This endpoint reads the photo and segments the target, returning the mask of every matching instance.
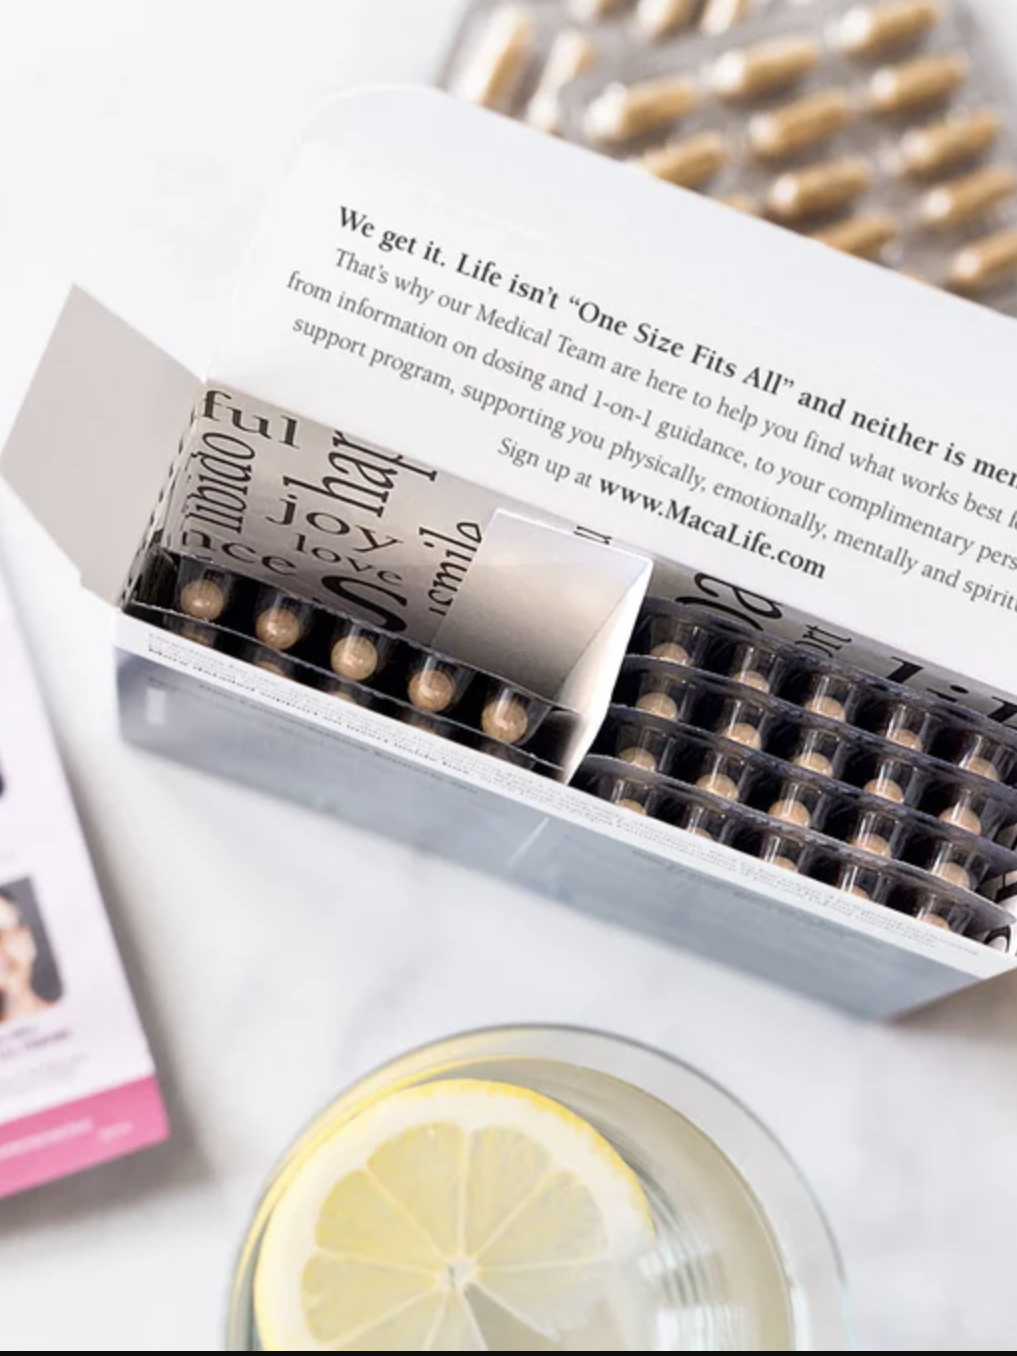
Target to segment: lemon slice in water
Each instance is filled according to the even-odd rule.
[[[398,1091],[368,1106],[292,1167],[264,1235],[254,1278],[254,1308],[261,1344],[266,1350],[457,1351],[510,1350],[616,1350],[644,1344],[636,1335],[647,1296],[639,1262],[653,1245],[654,1230],[646,1198],[636,1177],[607,1141],[586,1122],[552,1099],[509,1084],[456,1079]]]

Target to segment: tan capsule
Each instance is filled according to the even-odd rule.
[[[739,791],[738,784],[730,777],[725,774],[717,773],[712,773],[701,777],[697,783],[698,788],[727,800],[736,801],[739,797]]]
[[[683,187],[696,188],[714,178],[724,167],[728,159],[728,150],[725,138],[720,132],[706,131],[647,151],[633,163],[655,177]]]
[[[499,742],[511,745],[516,744],[524,738],[529,728],[529,712],[524,702],[514,698],[500,698],[488,703],[483,710],[481,720],[482,729],[489,737]]]
[[[852,55],[867,56],[879,54],[893,47],[915,40],[940,22],[943,12],[942,0],[887,0],[886,3],[859,6],[850,10],[841,21],[838,31],[838,44],[842,50]]]
[[[829,140],[847,127],[855,117],[856,109],[850,97],[845,91],[833,89],[812,94],[776,108],[754,114],[748,125],[749,146],[756,158],[763,160],[778,159]]]
[[[561,127],[561,95],[566,85],[591,68],[597,59],[597,47],[586,34],[576,29],[567,29],[559,33],[552,46],[538,84],[527,109],[527,121],[550,135],[558,133]]]
[[[714,92],[723,98],[732,100],[753,99],[790,85],[816,67],[821,60],[822,50],[818,40],[810,36],[788,36],[737,50],[728,51],[718,59],[712,71],[711,82]]]
[[[659,39],[686,28],[693,21],[700,0],[639,0],[636,11],[635,20],[638,29],[647,37],[654,40]]]
[[[770,681],[762,674],[756,670],[746,669],[732,675],[732,681],[736,682],[762,692],[769,693],[771,689]]]
[[[658,767],[658,760],[649,750],[639,747],[632,747],[621,752],[618,756],[620,760],[645,771],[652,772],[656,771]]]
[[[443,711],[450,706],[455,696],[455,683],[451,675],[439,668],[425,668],[412,676],[408,685],[408,694],[413,705],[424,711],[435,713]]]
[[[903,726],[887,731],[886,739],[895,745],[916,752],[924,752],[924,742],[919,734]]]
[[[700,23],[701,30],[710,34],[720,34],[725,33],[745,20],[753,8],[754,0],[707,0]]]
[[[969,61],[963,54],[926,56],[898,65],[885,67],[873,74],[869,88],[871,106],[878,112],[887,113],[904,112],[942,99],[955,92],[966,81],[969,71]]]
[[[870,894],[860,886],[853,885],[841,887],[843,892],[855,897],[866,901],[871,900]]]
[[[648,814],[647,807],[632,799],[625,798],[615,802],[618,808],[624,809],[643,816]]]
[[[785,856],[777,856],[772,858],[767,859],[768,864],[786,871],[797,873],[799,870],[798,864],[791,859]]]
[[[748,194],[740,193],[735,193],[718,198],[717,201],[726,206],[745,215],[757,217],[761,215],[761,206],[758,200]]]
[[[931,874],[960,889],[969,890],[972,884],[972,880],[968,871],[956,862],[941,862],[931,867]]]
[[[834,764],[827,756],[815,751],[808,751],[795,756],[794,765],[807,770],[829,777],[834,776]]]
[[[982,835],[982,821],[978,814],[963,802],[959,802],[941,813],[939,817],[942,822],[952,825],[974,835]]]
[[[636,709],[664,719],[673,721],[678,719],[679,711],[678,704],[667,693],[651,692],[640,697],[636,704]]]
[[[178,633],[182,637],[196,644],[209,648],[214,648],[216,643],[214,634],[197,626],[186,624],[181,624]]]
[[[377,647],[369,637],[362,635],[349,635],[336,642],[332,649],[330,659],[331,668],[337,675],[350,681],[365,682],[376,673],[379,663],[379,655]]]
[[[569,7],[575,18],[586,22],[603,18],[621,6],[626,0],[571,0]]]
[[[272,606],[261,612],[256,621],[255,631],[258,639],[266,645],[276,650],[283,651],[289,650],[301,639],[303,632],[302,618],[293,610],[284,606]]]
[[[654,131],[684,117],[696,108],[700,100],[699,90],[693,79],[677,76],[667,76],[629,86],[618,84],[609,86],[589,105],[585,121],[586,131],[591,140],[603,143],[617,144]]]
[[[507,4],[493,12],[485,28],[457,87],[460,96],[476,104],[486,107],[502,108],[509,105],[518,91],[533,52],[536,28],[528,9],[521,5]]]
[[[1001,781],[1000,772],[990,760],[976,755],[970,755],[961,760],[960,767],[964,770],[997,783]]]
[[[899,233],[898,225],[890,215],[883,213],[871,213],[856,216],[814,233],[812,238],[837,250],[856,257],[872,259],[878,257],[886,247],[896,239]]]
[[[956,255],[951,265],[948,277],[949,285],[959,291],[973,295],[986,290],[1017,275],[1017,229],[1010,229],[987,237],[968,245]]]
[[[747,722],[735,722],[718,731],[721,737],[757,750],[761,750],[763,746],[762,736],[758,728]]]
[[[843,703],[836,699],[828,696],[815,696],[807,702],[804,709],[810,712],[832,720],[842,722],[846,720],[846,709]]]
[[[767,200],[770,213],[781,221],[796,222],[847,206],[867,191],[872,184],[872,170],[864,159],[852,157],[782,174],[772,185]]]
[[[675,642],[667,642],[656,646],[651,652],[651,657],[665,660],[669,662],[681,665],[689,665],[691,657],[687,649],[683,646]]]
[[[919,220],[927,227],[939,230],[949,229],[982,216],[1017,193],[1017,174],[1009,166],[991,165],[932,188],[922,198],[918,207]]]
[[[994,109],[982,109],[957,115],[942,121],[909,130],[902,138],[900,150],[901,165],[905,173],[915,177],[929,177],[944,172],[971,159],[985,151],[996,142],[1002,129],[1002,120]]]
[[[930,189],[918,206],[918,215],[923,224],[937,231],[945,231],[983,216],[1017,194],[1017,176],[1009,165],[987,165],[981,169]]]
[[[227,603],[227,593],[219,582],[211,578],[200,578],[191,581],[184,586],[181,593],[181,611],[196,619],[208,622],[216,622],[225,610]]]
[[[804,828],[808,828],[812,821],[812,815],[807,806],[798,800],[788,798],[777,801],[770,807],[768,814],[774,819]]]
[[[939,915],[930,913],[925,915],[921,920],[926,923],[941,930],[953,933],[953,929],[947,920]]]
[[[888,776],[878,776],[866,784],[863,789],[867,793],[902,805],[905,799],[905,793],[900,783]]]
[[[872,855],[888,858],[892,855],[889,841],[881,835],[874,833],[863,833],[851,841],[849,845]]]

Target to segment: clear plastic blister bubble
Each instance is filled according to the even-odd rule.
[[[1017,314],[1017,117],[986,40],[965,0],[876,0],[873,4],[815,0],[803,8],[778,5],[730,32],[638,51],[620,50],[569,84],[562,93],[564,135],[665,180],[707,194],[847,253],[878,262],[935,285]]]
[[[222,651],[262,671],[442,736],[544,776],[561,778],[563,760],[576,732],[577,714],[523,689],[437,653],[244,576],[213,569],[200,561],[155,549],[139,574],[139,584],[127,605],[128,612],[205,647]]]
[[[917,918],[925,894],[970,912],[970,922],[952,929],[965,936],[996,941],[1010,927],[1006,882],[1017,877],[1017,731],[935,695],[917,692],[824,658],[701,606],[647,601],[619,678],[614,705],[577,782],[598,794],[597,777],[610,767],[655,793],[651,815],[690,833],[719,813],[725,826],[723,835],[704,834],[767,862]],[[682,637],[682,662],[650,658],[644,653],[652,642],[672,643]]]

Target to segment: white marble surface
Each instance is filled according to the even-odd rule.
[[[866,1028],[736,976],[324,820],[125,749],[115,735],[107,613],[78,590],[69,569],[7,494],[0,497],[0,551],[11,571],[169,1099],[176,1133],[166,1148],[0,1206],[0,1350],[205,1350],[219,1342],[231,1262],[261,1179],[296,1128],[338,1088],[374,1063],[420,1040],[479,1024],[541,1019],[608,1026],[673,1051],[723,1081],[775,1129],[814,1182],[843,1246],[862,1348],[1011,1351],[1017,1188],[1017,981],[998,983],[892,1028]],[[428,79],[438,58],[457,0],[34,0],[30,6],[3,0],[0,88],[0,435],[12,419],[68,280],[78,279],[198,369],[205,361],[233,262],[300,120],[322,95],[358,82]],[[980,0],[1006,51],[1017,90],[1017,7],[1012,0]]]

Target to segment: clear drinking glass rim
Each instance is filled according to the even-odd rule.
[[[315,1115],[307,1119],[275,1163],[260,1192],[234,1272],[229,1311],[228,1350],[251,1349],[233,1342],[239,1318],[238,1306],[247,1302],[241,1287],[253,1227],[275,1182],[303,1141],[352,1093],[361,1094],[375,1084],[383,1088],[397,1070],[405,1077],[408,1067],[428,1057],[436,1058],[444,1048],[456,1048],[456,1063],[484,1058],[512,1060],[530,1058],[529,1052],[510,1049],[513,1043],[543,1038],[593,1043],[599,1047],[638,1057],[700,1086],[740,1118],[743,1128],[755,1134],[802,1195],[796,1206],[807,1208],[829,1254],[824,1262],[839,1297],[835,1311],[803,1315],[800,1311],[803,1299],[807,1310],[825,1302],[820,1296],[808,1296],[808,1286],[794,1280],[803,1259],[788,1256],[787,1222],[775,1217],[771,1196],[755,1185],[754,1174],[742,1167],[722,1131],[704,1122],[675,1096],[660,1093],[644,1080],[576,1058],[566,1058],[535,1049],[531,1057],[591,1069],[656,1098],[693,1124],[721,1152],[758,1206],[778,1248],[792,1306],[796,1340],[802,1319],[819,1326],[818,1341],[795,1345],[794,1350],[847,1350],[846,1282],[841,1254],[825,1211],[808,1180],[775,1133],[741,1099],[696,1066],[641,1039],[576,1024],[528,1022],[473,1028],[425,1041],[381,1063],[344,1085]],[[462,1051],[459,1047],[492,1041],[505,1042],[507,1049]],[[426,1078],[429,1066],[421,1062],[414,1073]],[[839,1329],[840,1344],[826,1339]]]

